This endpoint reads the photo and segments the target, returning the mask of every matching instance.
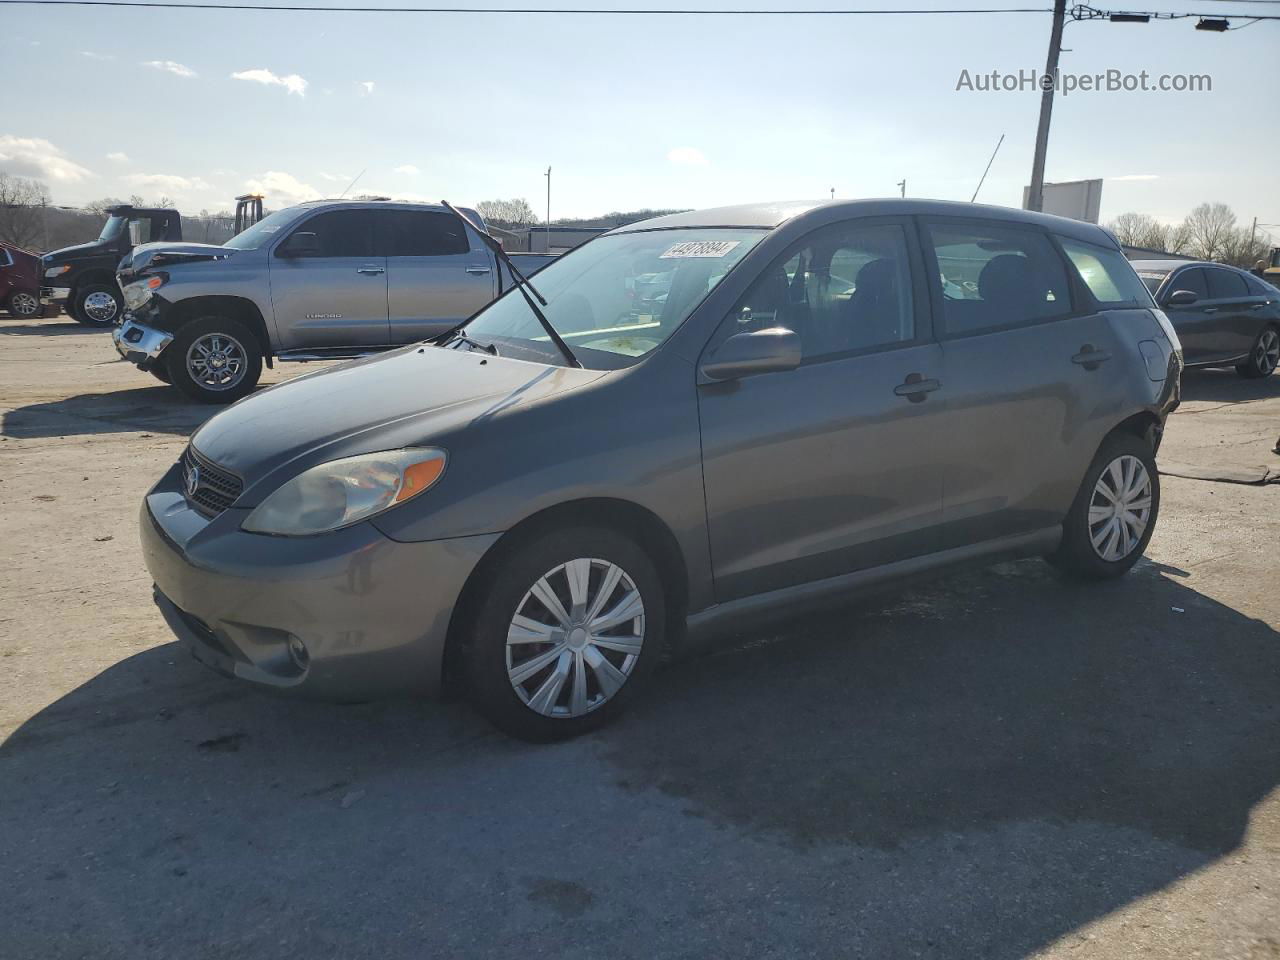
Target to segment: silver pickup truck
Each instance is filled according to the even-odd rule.
[[[458,325],[511,285],[477,231],[443,206],[401,202],[328,200],[306,203],[275,212],[221,246],[189,243],[151,243],[136,247],[120,264],[117,277],[125,299],[125,312],[112,337],[121,356],[196,400],[229,403],[249,393],[272,360],[314,360],[355,357],[430,338]],[[517,269],[528,276],[555,257],[516,253]],[[483,230],[483,221],[473,210],[462,211]]]

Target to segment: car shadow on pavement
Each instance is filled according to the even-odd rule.
[[[46,335],[51,336],[82,335],[105,335],[111,332],[112,327],[92,327],[78,322],[68,317],[48,318],[42,321],[34,320],[13,321],[0,317],[0,335]]]
[[[341,707],[271,698],[202,671],[171,643],[126,658],[33,716],[0,745],[0,856],[14,889],[0,904],[0,922],[15,956],[484,956],[613,957],[898,956],[1017,959],[1226,855],[1240,844],[1253,806],[1280,782],[1280,637],[1267,625],[1196,592],[1183,572],[1144,563],[1124,581],[1086,586],[1062,581],[1037,560],[953,575],[934,584],[736,636],[728,645],[675,662],[618,724],[575,742],[536,748],[495,735],[462,704],[402,701]]]
[[[1230,403],[1243,402],[1280,397],[1280,374],[1258,379],[1242,378],[1231,369],[1208,368],[1183,371],[1181,382],[1181,398],[1184,402],[1203,401]]]
[[[0,435],[17,438],[58,437],[145,431],[185,436],[224,407],[188,401],[176,388],[156,382],[154,386],[142,387],[103,393],[82,394],[54,401],[35,403],[0,413]]]

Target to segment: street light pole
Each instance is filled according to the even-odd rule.
[[[546,212],[546,225],[545,236],[547,249],[543,252],[550,253],[550,226],[551,222],[550,217],[551,193],[551,173],[552,169],[549,165],[545,174],[547,181]]]
[[[1027,205],[1028,210],[1043,211],[1044,172],[1048,138],[1054,95],[1054,85],[1057,73],[1066,8],[1066,0],[1055,0],[1051,33],[1045,72],[1041,79],[1042,97]]]
[[[905,198],[906,178],[896,184],[900,187],[900,197]]]

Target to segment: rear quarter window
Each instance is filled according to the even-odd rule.
[[[1058,240],[1081,279],[1099,303],[1105,305],[1127,305],[1150,307],[1153,303],[1148,287],[1138,275],[1128,261],[1119,251],[1059,236]]]

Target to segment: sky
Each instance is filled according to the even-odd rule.
[[[1043,70],[1050,23],[1046,14],[819,17],[665,17],[312,13],[5,6],[6,74],[18,87],[0,108],[0,170],[45,180],[56,204],[76,205],[105,196],[172,197],[183,212],[228,209],[236,193],[262,189],[269,208],[340,193],[363,171],[351,192],[466,203],[521,196],[544,214],[550,165],[552,218],[643,208],[695,208],[761,200],[895,196],[905,178],[907,196],[969,200],[1001,133],[1006,137],[977,199],[1018,207],[1031,165],[1040,92],[957,89],[964,76]],[[1196,31],[1193,19],[1145,24],[1068,23],[1060,69],[1074,73],[1208,74],[1211,92],[1075,91],[1055,99],[1046,180],[1103,179],[1102,220],[1133,210],[1173,223],[1203,200],[1227,202],[1247,226],[1255,216],[1280,238],[1280,125],[1275,118],[1275,92],[1280,82],[1280,20],[1222,33]],[[1164,0],[1144,9],[1280,12],[1280,5]],[[882,0],[865,5],[982,6],[965,0]]]

